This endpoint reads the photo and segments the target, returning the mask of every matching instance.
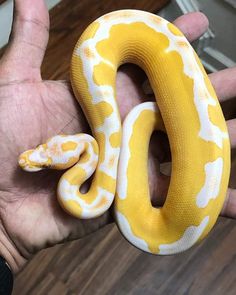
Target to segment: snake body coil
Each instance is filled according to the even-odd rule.
[[[180,31],[172,24],[160,17],[147,12],[135,10],[121,10],[104,15],[91,24],[82,35],[75,48],[72,58],[71,79],[74,92],[90,124],[95,141],[92,137],[84,134],[69,136],[56,136],[34,150],[25,152],[20,156],[19,163],[26,171],[37,170],[49,166],[60,170],[72,166],[61,178],[58,188],[58,199],[64,209],[78,218],[89,218],[101,215],[111,206],[115,195],[115,204],[114,208],[116,221],[122,233],[132,244],[145,251],[157,254],[172,254],[186,250],[206,236],[215,223],[223,204],[229,179],[230,163],[230,149],[228,133],[222,112],[213,88],[194,50]],[[154,129],[166,130],[170,143],[172,158],[172,169],[171,180],[166,201],[162,208],[154,208],[150,203],[147,168],[149,140]],[[158,110],[155,103],[144,103],[134,108],[124,122],[122,133],[120,116],[116,101],[116,90],[115,86],[117,69],[120,65],[128,62],[136,64],[146,72],[158,103]],[[85,194],[80,193],[80,185],[94,172],[93,180],[89,191]]]

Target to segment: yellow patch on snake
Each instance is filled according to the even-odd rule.
[[[103,144],[100,145],[103,147],[105,143],[105,135],[101,132],[97,132],[96,135],[97,141]],[[100,147],[99,152],[99,162],[102,162],[100,163],[104,162],[105,158],[105,149]]]
[[[107,191],[112,193],[113,188],[116,183],[116,181],[111,177],[102,171],[98,171],[98,174],[100,178],[104,180],[104,185],[101,187]],[[97,179],[96,181],[98,181]],[[98,183],[97,184],[98,186]]]
[[[108,117],[113,113],[113,109],[111,105],[107,102],[103,101],[104,102],[100,102],[97,104],[96,105],[97,110],[101,110],[100,111],[103,115],[103,117],[102,118],[98,118],[97,120],[98,124],[97,126],[99,126],[103,124],[104,124],[104,120]]]
[[[82,184],[86,179],[87,174],[85,170],[79,166],[78,165],[73,167],[73,174],[69,173],[69,171],[68,170],[65,174],[64,172],[63,178],[68,181],[71,185],[77,185],[78,183],[78,177],[81,181]]]
[[[109,138],[110,143],[112,147],[116,148],[119,147],[120,139],[121,135],[120,132],[116,132],[112,134],[111,135]]]
[[[114,69],[109,66],[110,65],[103,62],[101,62],[101,63],[95,66],[94,69],[94,73],[93,77],[94,81],[97,85],[107,85],[108,79],[108,77],[115,77],[115,74]],[[110,81],[109,84],[113,85],[114,83],[114,81]]]
[[[66,205],[67,206],[63,206],[65,205],[64,201],[63,203],[60,198],[58,199],[62,207],[69,213],[75,215],[82,215],[82,209],[80,205],[76,201],[72,200],[67,200]]]
[[[72,151],[76,149],[77,147],[77,143],[72,141],[67,141],[69,142],[62,143],[61,147],[62,151],[66,152],[67,151]]]
[[[98,148],[97,143],[98,142],[94,141],[91,143],[93,148],[93,152],[97,155],[98,155]]]

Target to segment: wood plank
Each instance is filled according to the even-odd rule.
[[[236,269],[235,256],[235,246],[233,242],[236,237],[235,222],[221,218],[219,222],[206,240],[198,246],[187,252],[174,256],[163,257],[150,255],[143,253],[127,243],[114,226],[110,226],[89,237],[82,240],[54,247],[38,254],[18,276],[15,282],[15,289],[14,294],[19,294],[19,290],[22,290],[20,294],[48,294],[60,286],[61,288],[58,294],[81,294],[85,295],[100,294],[177,294],[235,294],[236,286],[235,273]],[[44,267],[39,268],[38,264]]]

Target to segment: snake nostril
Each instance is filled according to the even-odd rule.
[[[19,165],[21,165],[21,166],[25,164],[26,164],[26,163],[25,159],[21,158],[20,160],[19,158]]]

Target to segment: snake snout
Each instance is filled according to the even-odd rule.
[[[25,152],[20,155],[18,161],[19,165],[23,170],[31,172],[36,172],[46,168],[51,164],[49,160],[46,152],[42,145],[40,145],[35,149],[29,150]]]

